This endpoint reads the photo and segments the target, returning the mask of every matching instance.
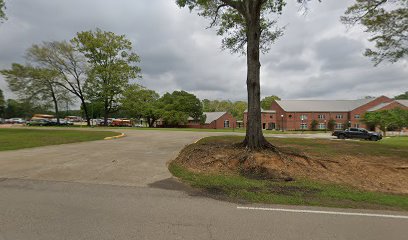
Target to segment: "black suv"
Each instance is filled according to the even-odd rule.
[[[354,139],[362,139],[366,140],[377,141],[382,139],[382,137],[381,133],[374,132],[370,132],[365,129],[361,128],[349,128],[343,131],[343,130],[334,131],[331,136],[335,136],[339,139],[347,139],[345,138]]]

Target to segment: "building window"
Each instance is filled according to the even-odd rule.
[[[271,114],[270,116],[271,120],[273,117]]]
[[[301,123],[300,128],[301,129],[307,129],[307,123]]]
[[[224,123],[224,128],[229,128],[230,126],[229,120],[225,120]]]
[[[318,128],[319,129],[326,129],[325,123],[319,123]]]
[[[341,123],[336,123],[336,129],[343,129],[343,124]]]
[[[357,114],[353,117],[356,119],[360,119],[360,116],[361,115]]]
[[[359,128],[360,126],[357,122],[355,125],[354,123],[354,128]]]
[[[307,120],[307,115],[301,115],[300,118],[302,120]]]
[[[325,115],[321,114],[319,114],[318,117],[318,119],[325,119]]]
[[[337,114],[336,117],[336,119],[343,119],[343,115],[341,114]]]

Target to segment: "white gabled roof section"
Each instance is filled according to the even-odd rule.
[[[228,112],[205,112],[202,114],[206,115],[206,119],[205,124],[209,124],[223,116],[223,115],[227,113]]]
[[[374,98],[368,98],[370,99],[347,100],[276,100],[277,104],[281,106],[286,112],[348,112],[353,110],[374,100]]]
[[[402,105],[406,106],[407,108],[408,106],[408,100],[395,100]]]
[[[261,112],[264,113],[276,113],[276,111],[274,110],[265,110],[261,108]],[[243,112],[246,113],[248,112],[248,109],[247,109]]]

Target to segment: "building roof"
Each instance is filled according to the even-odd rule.
[[[277,104],[281,106],[286,112],[348,112],[353,110],[374,100],[372,97],[367,99],[349,100],[276,100]]]
[[[382,109],[382,108],[387,106],[391,104],[392,103],[394,102],[389,102],[387,103],[381,103],[367,110],[369,112],[377,111],[378,110]]]
[[[407,107],[408,107],[408,100],[396,100],[397,102]]]
[[[261,108],[261,112],[264,113],[276,113],[276,111],[274,110],[265,110]],[[247,109],[243,112],[246,113],[248,112],[248,109]]]
[[[205,124],[209,124],[223,116],[223,115],[227,113],[228,112],[203,112],[204,116],[205,114],[206,116]],[[195,120],[191,117],[189,117],[188,120]]]
[[[228,112],[204,112],[203,114],[207,115],[206,116],[205,124],[209,124],[223,116],[223,115],[227,113]]]
[[[390,102],[386,103],[382,103],[367,110],[369,112],[371,112],[379,110],[393,103],[398,103],[404,106],[408,107],[408,100],[397,100]]]

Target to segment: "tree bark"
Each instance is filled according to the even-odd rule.
[[[108,99],[105,98],[104,103],[104,126],[108,126],[108,122],[109,108]]]
[[[248,104],[248,122],[246,130],[246,136],[243,143],[248,149],[253,150],[271,147],[272,145],[264,138],[262,130],[261,115],[260,88],[260,34],[261,36],[260,18],[261,4],[257,1],[249,1],[246,5],[247,38],[247,82]]]
[[[90,125],[91,127],[90,119],[87,106],[85,102],[84,98],[81,97],[80,100],[81,98],[81,102],[84,112],[87,123],[88,128]]]
[[[54,105],[55,112],[57,121],[58,126],[60,124],[59,111],[58,102],[56,97],[55,94],[53,87],[51,85],[51,93]]]

